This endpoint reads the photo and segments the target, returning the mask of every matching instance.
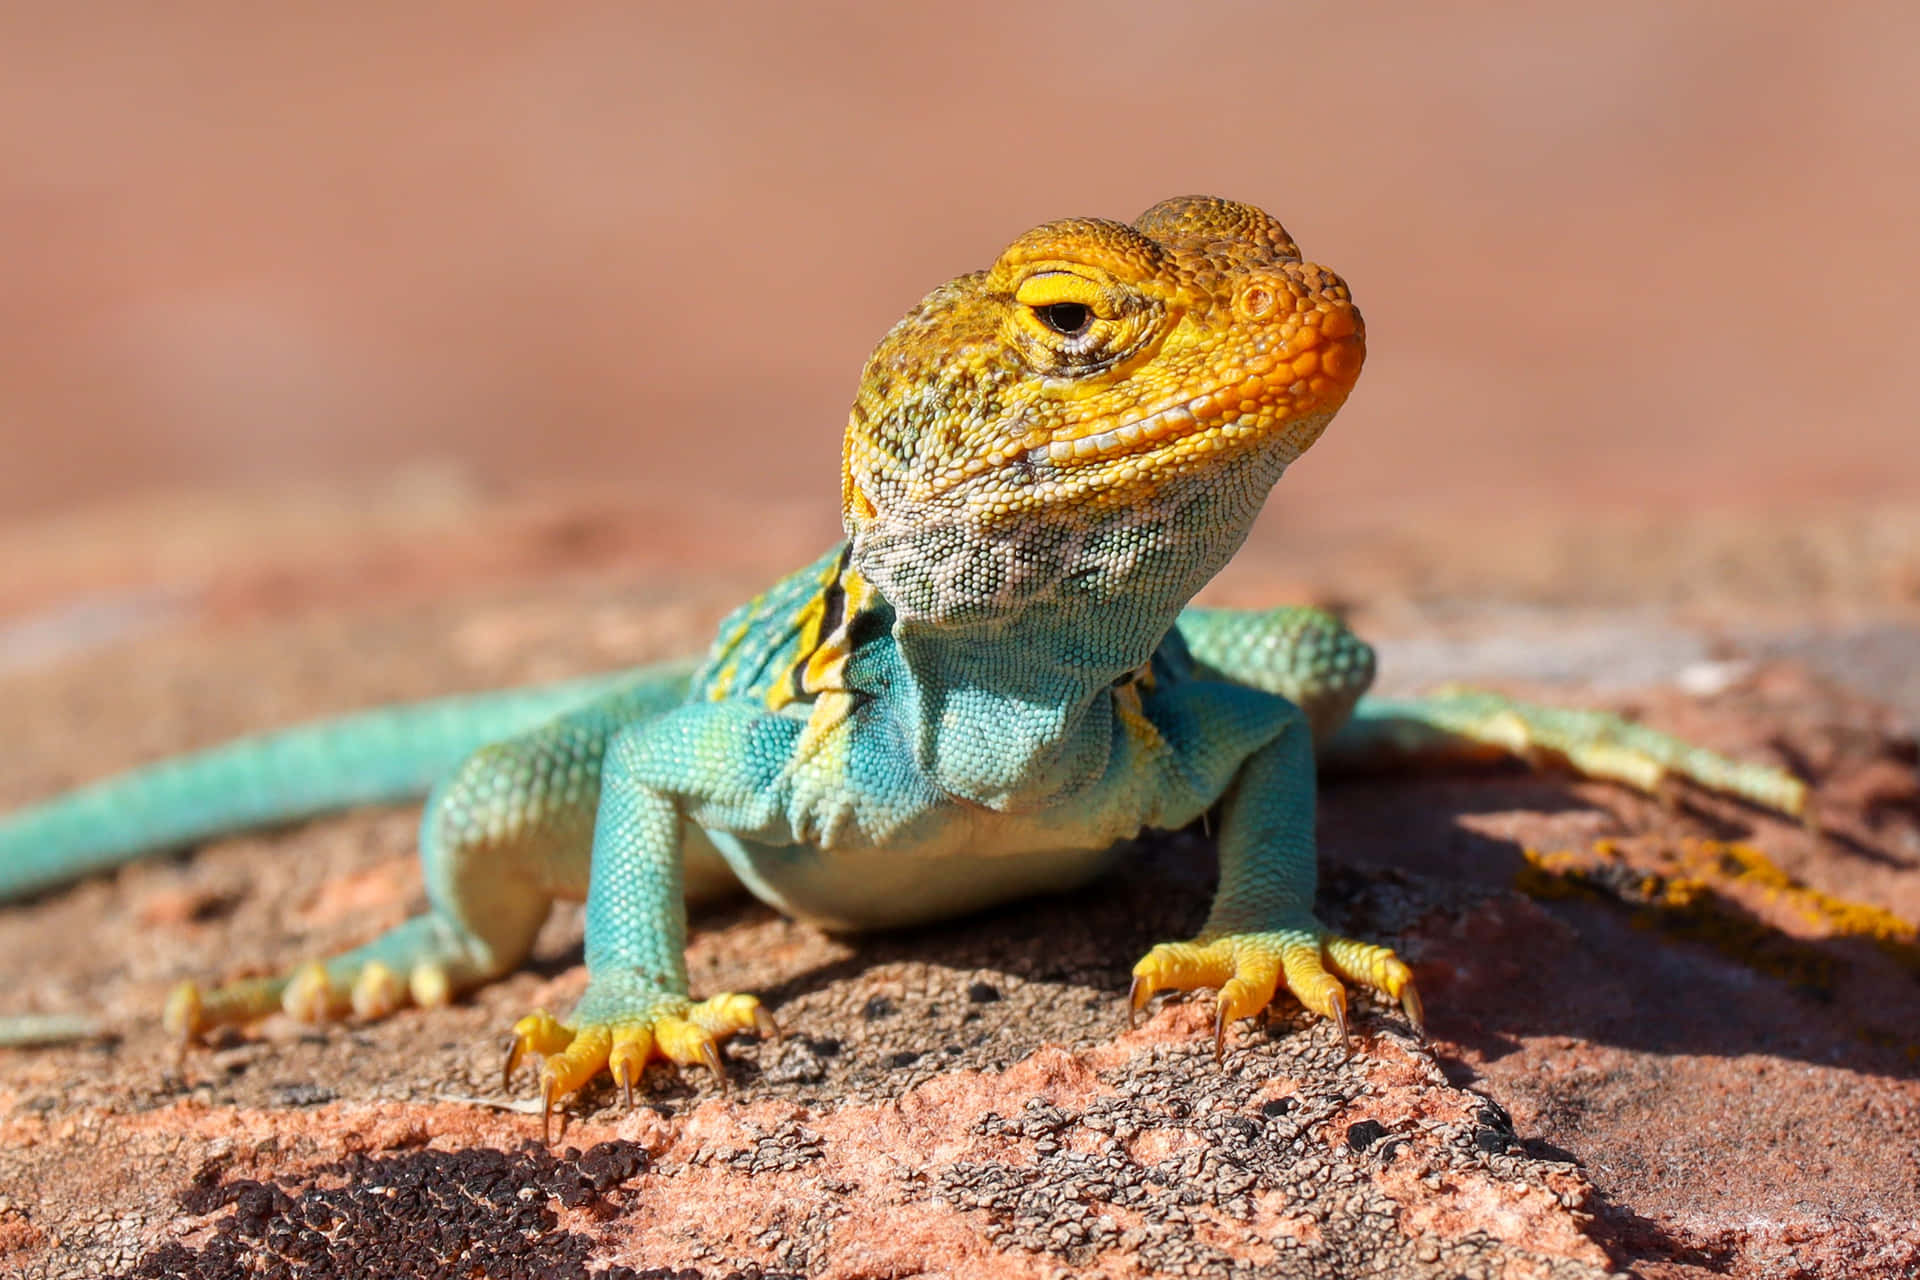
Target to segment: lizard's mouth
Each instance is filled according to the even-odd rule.
[[[1233,380],[1158,407],[1117,426],[1065,437],[1037,431],[985,461],[986,465],[1047,462],[1053,469],[1112,462],[1169,450],[1174,456],[1233,449],[1287,433],[1291,425],[1328,418],[1354,388],[1365,353],[1365,341],[1350,323],[1334,335],[1304,325],[1279,348],[1248,361]]]
[[[1056,468],[1105,463],[1171,450],[1182,454],[1221,451],[1256,443],[1286,432],[1292,425],[1324,420],[1343,403],[1357,378],[1364,350],[1358,337],[1343,337],[1290,354],[1284,350],[1247,366],[1239,378],[1155,409],[1116,427],[1060,438],[1024,439],[1015,447],[984,460],[987,466],[1044,462]]]
[[[1143,451],[1142,447],[1181,439],[1204,430],[1201,415],[1212,410],[1218,392],[1210,392],[1150,413],[1141,419],[1102,432],[1063,439],[1053,439],[1041,444],[1020,449],[1008,461],[1044,461],[1055,464],[1068,464]]]

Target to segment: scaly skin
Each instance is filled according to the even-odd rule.
[[[1154,947],[1134,968],[1133,1008],[1161,989],[1216,988],[1216,1036],[1285,989],[1345,1032],[1347,985],[1378,988],[1421,1017],[1409,970],[1389,949],[1333,935],[1313,917],[1315,745],[1326,758],[1497,750],[1560,753],[1585,772],[1652,789],[1671,773],[1797,814],[1805,788],[1778,770],[1734,762],[1604,715],[1539,708],[1471,692],[1393,703],[1362,701],[1374,655],[1335,619],[1308,608],[1239,613],[1185,607],[1238,547],[1275,480],[1323,431],[1361,371],[1365,328],[1341,279],[1302,258],[1281,225],[1251,206],[1187,197],[1158,204],[1132,225],[1096,220],[1051,222],[1015,240],[990,267],[937,288],[887,335],[869,361],[845,434],[842,544],[735,612],[698,671],[652,669],[547,693],[507,694],[292,731],[113,781],[0,824],[0,892],[25,890],[243,822],[377,797],[444,773],[423,815],[421,847],[432,910],[361,948],[279,979],[176,992],[166,1020],[183,1035],[281,1008],[308,1020],[442,1002],[521,964],[553,899],[586,897],[588,989],[566,1021],[538,1011],[518,1022],[507,1069],[538,1053],[545,1110],[605,1069],[629,1093],[650,1056],[720,1068],[717,1043],[733,1031],[771,1025],[750,995],[691,1000],[684,961],[687,899],[738,883],[790,914],[836,928],[898,926],[1087,880],[1144,828],[1176,828],[1218,809],[1221,885],[1200,935]]]

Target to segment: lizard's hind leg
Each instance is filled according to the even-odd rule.
[[[1803,782],[1775,766],[1736,760],[1603,711],[1544,706],[1485,691],[1453,687],[1415,698],[1362,697],[1374,674],[1374,652],[1338,619],[1313,607],[1292,606],[1260,611],[1189,608],[1182,613],[1178,628],[1200,672],[1281,694],[1307,713],[1322,764],[1332,769],[1385,767],[1416,760],[1441,762],[1503,756],[1561,759],[1581,776],[1616,781],[1654,794],[1675,778],[1797,818],[1807,815],[1807,788]]]
[[[1580,776],[1613,781],[1656,795],[1674,778],[1792,817],[1808,818],[1808,788],[1803,781],[1773,765],[1736,760],[1604,711],[1538,705],[1482,690],[1448,687],[1428,696],[1402,699],[1365,699],[1323,753],[1330,766],[1367,766],[1400,760],[1469,758],[1509,755],[1528,761],[1543,757],[1562,760]]]
[[[583,898],[600,787],[601,759],[610,736],[627,719],[603,703],[569,715],[538,730],[476,752],[432,793],[422,818],[420,849],[430,909],[361,947],[276,978],[244,980],[204,991],[190,982],[173,991],[164,1017],[169,1030],[187,1037],[216,1024],[251,1021],[280,1009],[309,1023],[346,1015],[379,1018],[410,1002],[433,1006],[513,970],[524,960],[555,898]]]

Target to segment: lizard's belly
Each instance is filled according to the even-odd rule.
[[[757,897],[794,918],[832,929],[859,930],[896,927],[958,915],[1015,898],[1073,888],[1098,876],[1116,863],[1125,841],[1103,840],[1092,848],[997,843],[984,831],[979,841],[949,838],[929,842],[826,850],[804,845],[770,846],[724,832],[710,832],[709,837],[742,882]]]
[[[1183,826],[1204,811],[1212,795],[1183,785],[1176,755],[1158,730],[1137,715],[1113,728],[1101,775],[1033,809],[1000,809],[966,801],[935,787],[927,776],[903,764],[905,749],[889,738],[862,752],[819,753],[785,774],[776,810],[759,830],[709,830],[710,838],[743,884],[760,899],[797,918],[837,929],[887,928],[953,916],[1019,897],[1074,888],[1104,872],[1142,829]]]

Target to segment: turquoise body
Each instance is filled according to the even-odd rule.
[[[574,1023],[619,1023],[686,1006],[686,902],[742,888],[784,912],[837,929],[895,927],[1081,883],[1108,868],[1140,831],[1182,827],[1217,806],[1222,880],[1205,932],[1313,937],[1315,750],[1338,763],[1506,746],[1516,717],[1535,745],[1577,756],[1597,742],[1634,750],[1705,783],[1781,806],[1777,772],[1734,762],[1597,713],[1531,707],[1481,692],[1402,701],[1361,700],[1375,670],[1372,650],[1333,616],[1307,607],[1243,611],[1184,608],[1161,635],[1127,637],[1109,623],[1092,646],[1018,632],[1019,619],[980,619],[995,644],[962,629],[906,626],[883,597],[837,620],[848,653],[836,692],[777,700],[828,630],[802,621],[840,586],[852,558],[842,545],[728,617],[706,661],[654,666],[555,685],[391,707],[247,739],[112,778],[0,821],[0,897],[17,898],[146,854],[257,824],[426,794],[419,841],[431,911],[324,965],[342,1001],[371,963],[403,975],[432,968],[458,992],[520,965],[554,900],[586,898],[589,986]],[[207,997],[212,1020],[263,1013],[287,985],[281,979],[222,988]],[[41,1039],[71,1023],[0,1019],[0,1039]]]

